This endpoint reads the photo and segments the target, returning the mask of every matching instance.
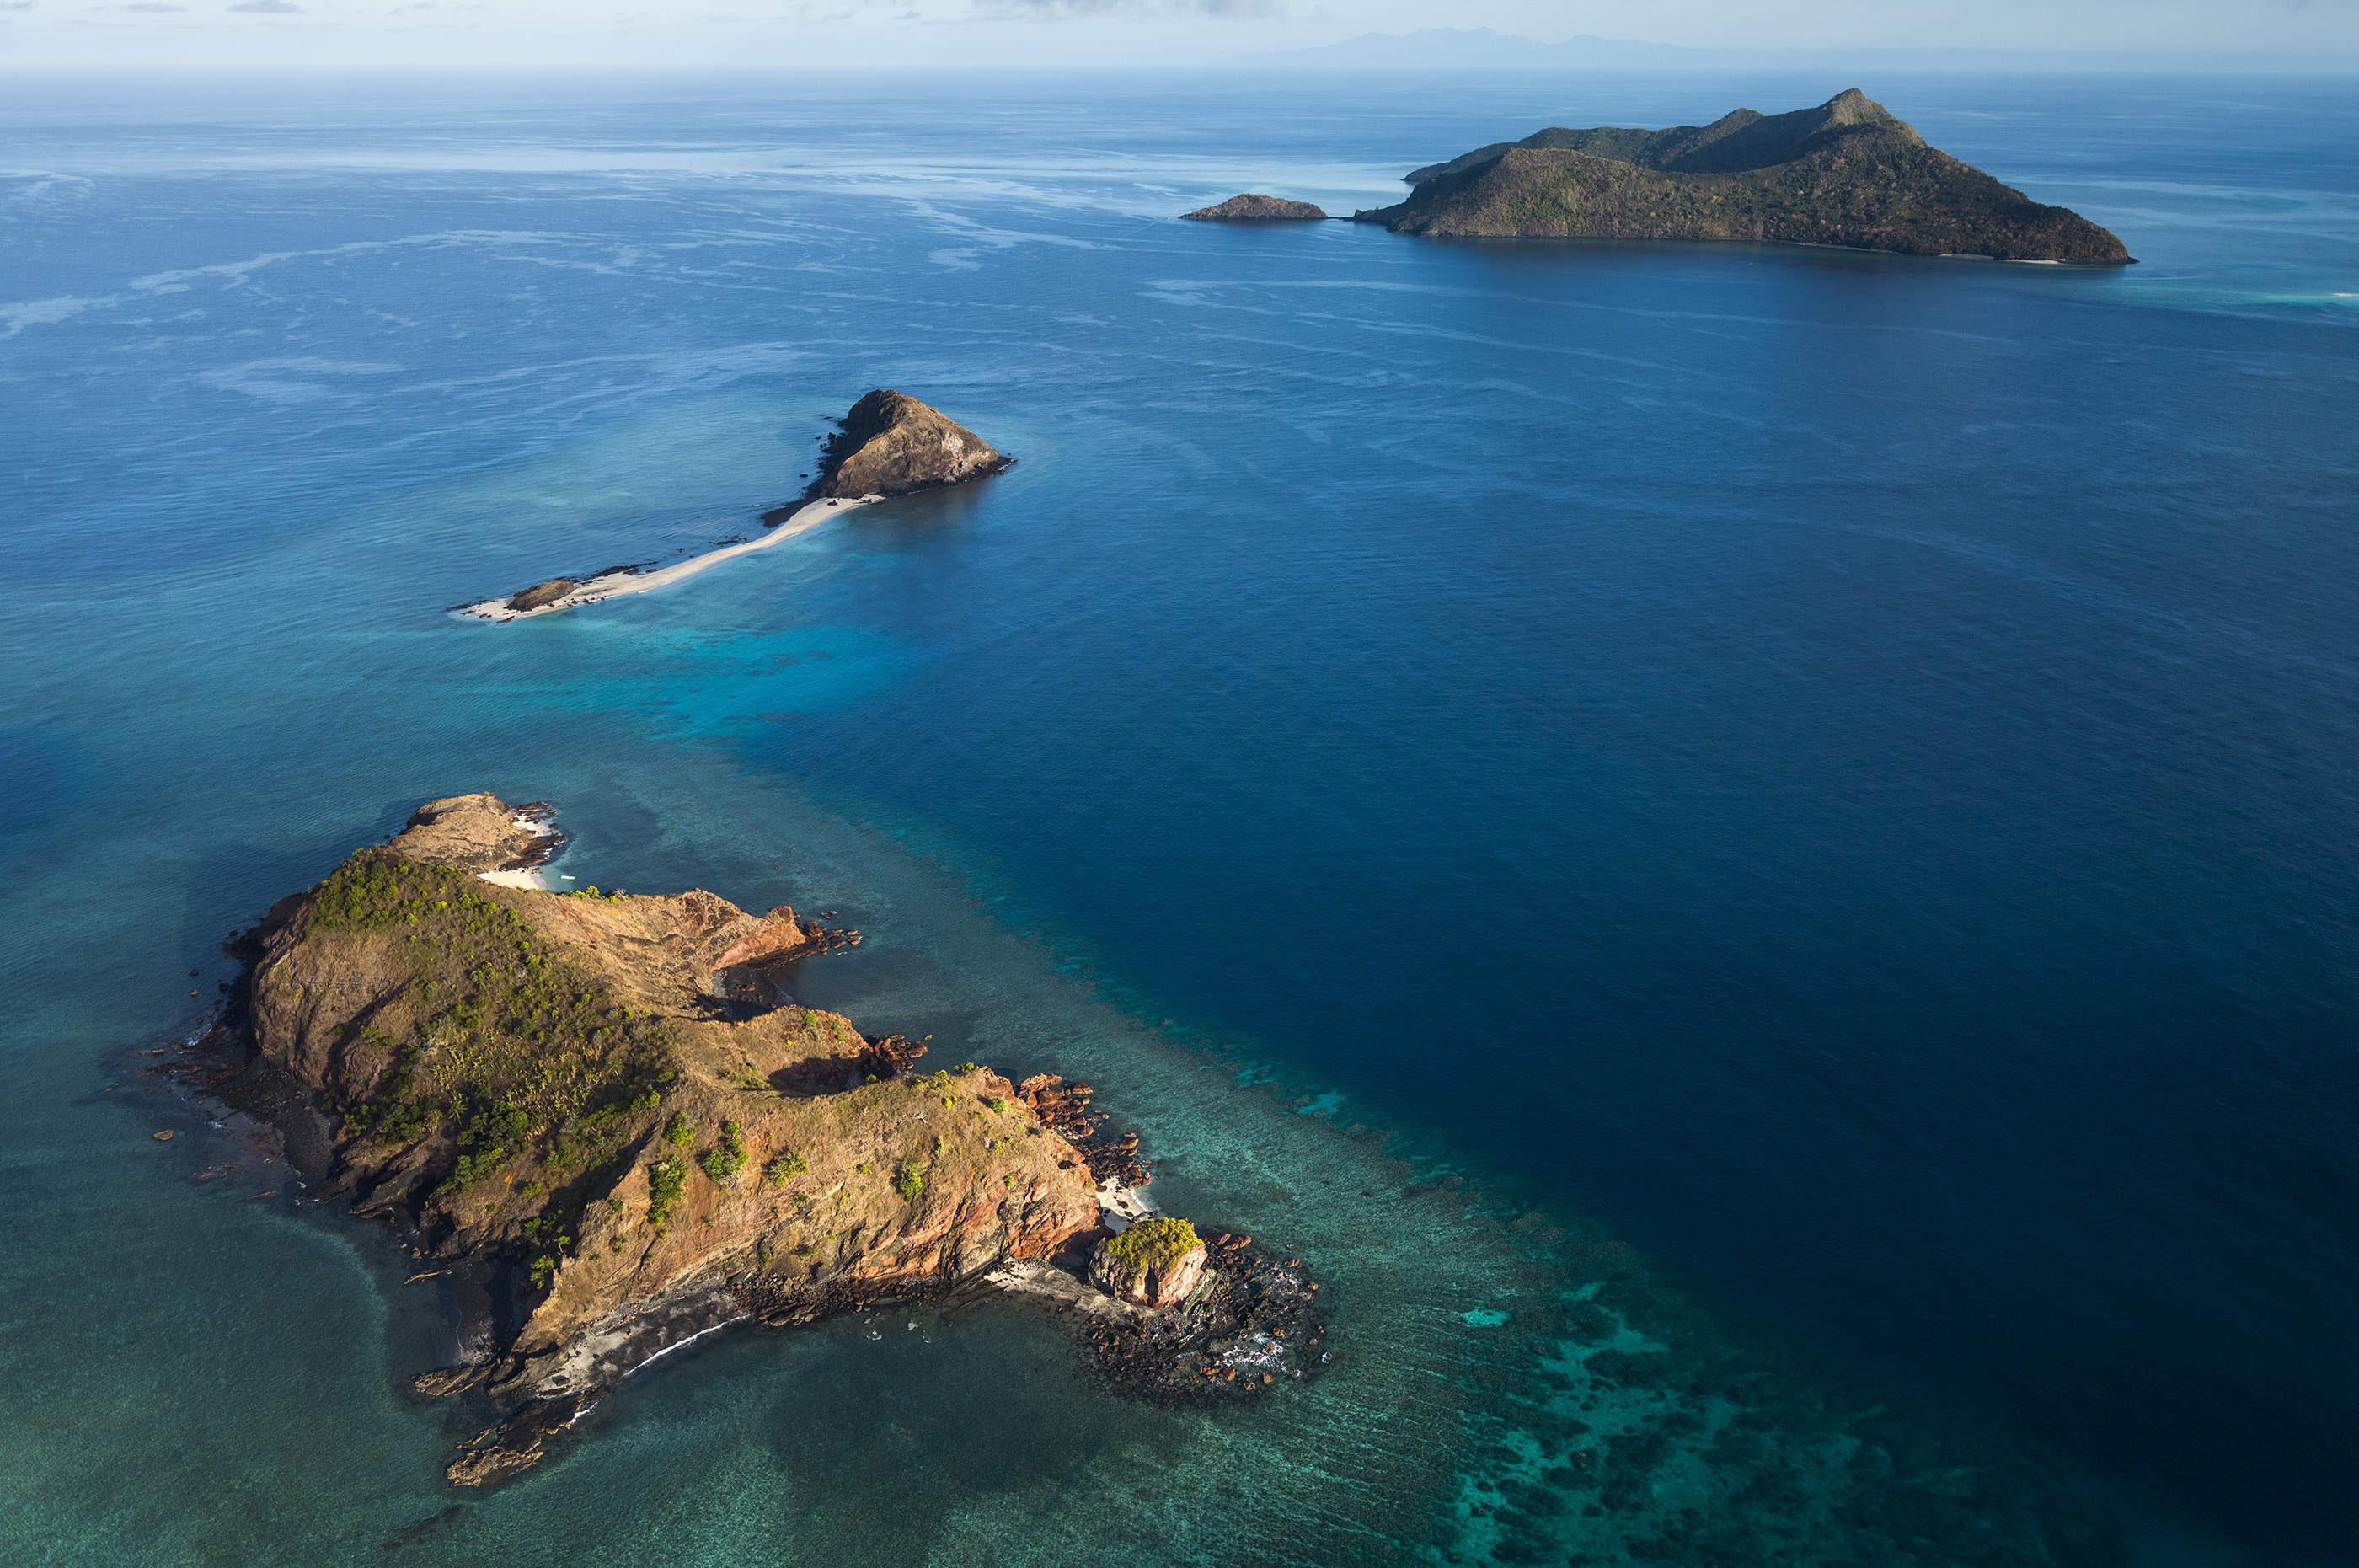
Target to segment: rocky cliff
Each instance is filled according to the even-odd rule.
[[[712,894],[556,893],[488,883],[480,874],[531,861],[550,835],[545,825],[485,794],[432,802],[390,844],[354,854],[317,887],[281,901],[246,939],[247,1102],[266,1101],[329,1196],[415,1233],[420,1257],[460,1276],[472,1311],[467,1359],[420,1382],[437,1394],[481,1384],[509,1420],[451,1469],[456,1481],[489,1480],[532,1462],[541,1435],[653,1353],[723,1316],[799,1319],[894,1291],[964,1280],[1013,1259],[1045,1258],[1101,1225],[1089,1161],[986,1067],[914,1072],[922,1044],[864,1037],[842,1016],[777,1004],[777,967],[820,950],[829,934],[784,908],[753,915]]]
[[[1244,193],[1205,208],[1181,214],[1182,220],[1213,222],[1295,221],[1326,220],[1330,215],[1314,204],[1254,193]]]
[[[877,389],[865,394],[853,406],[823,449],[820,471],[807,495],[812,498],[899,495],[961,483],[1003,471],[1012,462],[974,434],[926,404],[892,389]]]
[[[1947,254],[2098,265],[2125,265],[2133,260],[2118,237],[2065,208],[2044,205],[1924,142],[1916,131],[1855,89],[1816,107],[1769,117],[1742,108],[1708,125],[1650,131],[1620,127],[1549,128],[1516,143],[1494,144],[1407,175],[1416,191],[1399,205],[1354,214],[1399,233],[1431,236],[1714,239],[1827,245],[1923,255]]]

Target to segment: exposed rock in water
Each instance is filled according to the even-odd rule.
[[[414,811],[395,846],[408,859],[471,873],[526,869],[545,863],[567,840],[549,825],[550,809],[540,801],[516,808],[485,792],[429,801]]]
[[[1243,193],[1205,208],[1182,214],[1183,220],[1214,222],[1292,221],[1326,220],[1330,215],[1314,204],[1254,193]]]
[[[523,613],[544,607],[573,592],[579,584],[573,581],[560,578],[545,582],[516,593],[506,601],[506,608],[513,612]]]
[[[1547,128],[1517,142],[1494,144],[1407,175],[1415,193],[1398,205],[1353,214],[1398,233],[1431,236],[1733,240],[1821,245],[1923,255],[1960,255],[2098,265],[2126,265],[2133,260],[2117,236],[2065,208],[2044,205],[1931,146],[1910,126],[1854,88],[1815,107],[1770,117],[1742,108],[1710,125],[1653,131],[1618,127]]]
[[[413,1391],[425,1398],[433,1399],[446,1398],[464,1391],[479,1383],[491,1368],[483,1363],[439,1368],[418,1376],[412,1382]]]
[[[1091,1261],[1090,1282],[1117,1298],[1155,1309],[1169,1307],[1184,1301],[1201,1277],[1208,1250],[1187,1220],[1159,1215],[1135,1225],[1100,1244]]]
[[[813,498],[900,495],[962,483],[1003,471],[1012,461],[935,408],[897,391],[882,388],[869,392],[853,405],[824,448],[818,476],[807,494]],[[765,516],[765,522],[781,521],[792,509],[783,507]]]

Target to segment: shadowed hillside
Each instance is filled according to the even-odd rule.
[[[1547,128],[1518,142],[1494,144],[1408,174],[1416,191],[1402,204],[1354,214],[1399,233],[1432,236],[1710,239],[1826,245],[1925,255],[1961,254],[2007,259],[2122,266],[2133,260],[2119,238],[2067,209],[2041,204],[1928,144],[1914,129],[1854,88],[1819,106],[1772,116],[1742,108],[1708,125],[1650,130],[1618,127]]]

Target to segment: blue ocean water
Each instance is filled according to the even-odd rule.
[[[2332,1563],[2357,1559],[2354,1010],[2359,88],[2347,81],[1930,76],[1858,82],[1946,149],[2122,233],[2140,266],[2104,273],[1754,246],[1431,245],[1352,224],[1234,231],[1169,219],[1237,189],[1375,206],[1407,168],[1546,124],[1663,124],[1822,101],[1843,79],[1636,76],[1479,79],[16,83],[0,117],[0,494],[5,500],[0,1199],[0,1540],[20,1562],[1227,1561]],[[481,788],[558,803],[582,879],[846,909],[871,941],[809,975],[813,999],[1010,1069],[1083,1073],[1145,1136],[1166,1205],[1282,1240],[1332,1267],[1340,1365],[1304,1396],[1218,1421],[1114,1400],[1088,1386],[1059,1330],[1016,1311],[721,1341],[627,1387],[550,1465],[440,1521],[451,1431],[397,1390],[436,1356],[440,1317],[378,1236],[191,1178],[219,1154],[125,1058],[183,1028],[226,970],[212,944],[431,796]],[[505,628],[460,624],[443,607],[566,572],[701,549],[792,492],[828,417],[873,385],[932,400],[1023,460],[990,484],[878,508],[662,593]]]

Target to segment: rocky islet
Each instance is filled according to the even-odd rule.
[[[1005,471],[1014,461],[934,408],[895,389],[880,388],[866,393],[853,405],[823,444],[818,472],[800,502],[765,512],[762,521],[772,526],[793,515],[799,506],[817,499],[902,495],[963,483]]]
[[[1213,205],[1180,215],[1185,221],[1242,223],[1308,221],[1325,221],[1332,215],[1311,203],[1249,192],[1234,196]]]
[[[1086,1086],[1043,1074],[1018,1085],[976,1063],[919,1073],[925,1043],[862,1034],[848,1019],[793,1004],[790,968],[851,936],[778,907],[757,916],[701,889],[666,896],[547,891],[485,878],[543,862],[560,842],[546,807],[520,809],[482,793],[428,802],[391,841],[356,852],[319,885],[284,899],[231,943],[243,966],[216,1025],[175,1070],[191,1091],[277,1130],[280,1156],[310,1183],[307,1197],[387,1225],[459,1316],[461,1357],[416,1375],[419,1395],[464,1401],[480,1431],[449,1469],[454,1484],[483,1486],[537,1464],[548,1441],[621,1378],[686,1340],[739,1323],[790,1326],[840,1312],[1009,1287],[1074,1313],[1105,1374],[1122,1386],[1198,1398],[1291,1380],[1318,1367],[1299,1320],[1318,1288],[1218,1232],[1208,1243],[1184,1220],[1151,1214],[1136,1193],[1150,1181],[1134,1135],[1114,1135]]]

